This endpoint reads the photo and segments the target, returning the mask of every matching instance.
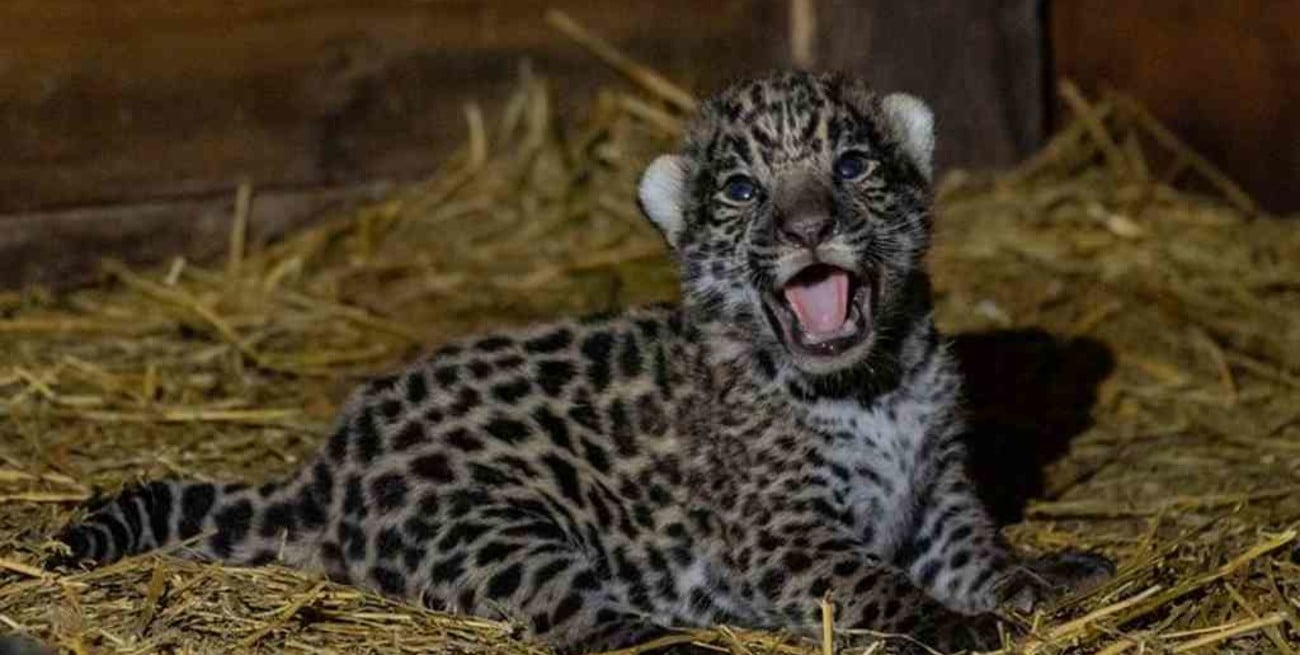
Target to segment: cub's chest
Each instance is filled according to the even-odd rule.
[[[807,419],[826,445],[826,462],[832,473],[834,495],[849,516],[858,538],[869,544],[872,550],[883,556],[892,552],[904,537],[916,509],[917,497],[932,474],[926,442],[935,432],[935,417],[928,407],[895,398],[867,406],[854,401],[824,401],[814,406]]]

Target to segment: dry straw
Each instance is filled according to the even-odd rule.
[[[628,75],[635,87],[598,94],[586,122],[558,128],[546,82],[524,68],[517,90],[493,119],[468,106],[468,144],[437,173],[380,203],[335,217],[266,247],[243,238],[253,189],[242,187],[229,255],[220,269],[180,260],[163,269],[141,271],[110,263],[101,286],[55,297],[35,289],[0,297],[0,621],[72,653],[333,652],[541,652],[515,640],[507,623],[435,614],[282,568],[231,568],[154,553],[90,572],[62,576],[39,569],[46,536],[77,515],[77,502],[146,475],[251,480],[293,470],[313,448],[347,387],[456,335],[480,329],[672,298],[676,285],[658,238],[638,215],[632,195],[637,174],[651,155],[672,147],[696,102],[688,93],[594,37],[559,13],[549,22]],[[1081,546],[1107,552],[1121,564],[1113,583],[1030,616],[1008,616],[1006,653],[1295,653],[1300,632],[1300,566],[1296,554],[1300,498],[1300,232],[1291,221],[1257,220],[1250,198],[1128,99],[1109,95],[1092,104],[1068,84],[1062,95],[1078,118],[1021,168],[998,175],[951,173],[940,187],[934,267],[939,320],[948,332],[983,344],[1035,342],[1036,383],[1001,369],[970,392],[978,420],[1006,427],[1000,455],[1036,452],[1058,437],[1074,436],[1068,446],[1002,474],[995,487],[1016,487],[1046,466],[1022,521],[1008,528],[1013,542],[1031,552]],[[669,637],[658,645],[688,644],[729,653],[885,653],[892,642],[828,625],[822,639],[805,641],[720,627]],[[1096,371],[1083,396],[1055,395],[1090,367]],[[992,410],[980,398],[991,393],[1005,401]]]

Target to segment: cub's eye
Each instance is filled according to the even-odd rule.
[[[834,164],[833,169],[836,176],[843,180],[856,180],[871,172],[875,167],[875,162],[868,159],[860,152],[847,152],[839,157]]]
[[[755,199],[758,194],[758,187],[756,182],[750,177],[743,175],[733,175],[726,180],[723,185],[723,194],[728,200],[738,203],[747,203]]]

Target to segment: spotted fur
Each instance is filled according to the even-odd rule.
[[[1004,601],[1026,606],[1071,583],[1106,574],[1105,561],[1077,554],[1026,563],[1006,548],[964,472],[959,376],[932,319],[928,278],[923,263],[930,237],[930,122],[925,106],[907,96],[878,97],[859,82],[835,76],[778,74],[735,85],[706,104],[681,153],[655,162],[642,185],[642,203],[671,246],[683,273],[681,306],[634,309],[612,318],[562,322],[453,343],[407,369],[364,385],[346,404],[329,439],[310,463],[288,480],[256,487],[156,481],[125,492],[61,535],[77,559],[101,562],[188,539],[195,555],[243,564],[280,561],[442,610],[506,618],[561,649],[621,646],[669,627],[720,623],[794,630],[818,624],[820,598],[834,597],[841,624],[947,641]],[[784,343],[763,298],[787,269],[812,256],[860,271],[873,288],[870,338],[831,365],[800,358]],[[845,182],[829,174],[837,156],[852,148],[870,161],[862,178]],[[739,170],[754,181],[760,195],[742,206],[719,195],[726,179]]]

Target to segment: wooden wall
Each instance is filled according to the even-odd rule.
[[[1051,41],[1058,74],[1072,78],[1092,92],[1109,86],[1133,94],[1191,145],[1235,179],[1272,212],[1300,212],[1300,76],[1300,0],[1058,0],[1051,4]]]
[[[883,90],[907,90],[926,98],[937,110],[939,166],[1006,166],[1035,149],[1051,121],[1053,77],[1067,75],[1093,91],[1109,86],[1130,91],[1275,212],[1300,211],[1300,85],[1300,1],[1205,2],[1201,0],[963,0],[450,0],[126,0],[6,0],[0,9],[0,288],[35,283],[64,287],[88,279],[106,255],[144,263],[177,253],[200,256],[220,249],[236,184],[247,178],[259,191],[251,228],[263,240],[312,219],[325,210],[375,196],[377,181],[417,178],[429,172],[464,136],[461,105],[472,98],[491,108],[508,92],[523,57],[555,82],[561,111],[579,112],[595,88],[621,82],[613,72],[543,23],[546,8],[560,8],[634,57],[702,94],[737,76],[791,63],[861,74]]]
[[[1046,130],[1044,104],[1050,85],[1041,1],[1029,0],[826,0],[819,7],[820,24],[816,52],[819,65],[861,73],[881,89],[912,91],[924,97],[935,109],[938,134],[936,164],[940,170],[952,167],[1006,167],[1014,164],[1039,146]]]
[[[883,88],[910,90],[932,101],[940,113],[940,162],[977,165],[1009,163],[1033,146],[1041,129],[1036,71],[1038,34],[1031,23],[1033,0],[864,0],[660,0],[654,3],[635,0],[379,0],[367,4],[334,0],[131,0],[127,2],[10,0],[0,4],[0,282],[0,287],[36,283],[62,287],[87,279],[103,255],[146,261],[177,252],[200,255],[218,244],[234,187],[245,178],[261,191],[252,227],[266,239],[332,206],[372,196],[374,180],[413,178],[429,172],[463,137],[462,103],[473,98],[491,107],[511,87],[520,59],[527,57],[562,89],[561,110],[577,111],[596,87],[617,82],[616,75],[542,23],[544,9],[557,6],[628,53],[702,93],[740,75],[792,62],[792,15],[806,28],[800,63],[866,74]],[[1007,66],[1006,49],[1031,57]]]
[[[426,171],[465,133],[460,105],[473,97],[492,104],[513,80],[521,57],[529,57],[562,88],[581,96],[586,89],[615,80],[609,71],[541,23],[544,4],[522,0],[380,0],[364,3],[341,0],[133,0],[121,3],[96,0],[8,0],[0,5],[0,43],[5,50],[0,75],[0,139],[7,153],[0,161],[0,211],[133,201],[229,190],[238,177],[248,177],[260,186],[312,186]],[[708,85],[749,66],[778,64],[784,51],[769,46],[772,37],[781,38],[784,18],[779,3],[677,0],[606,2],[558,2],[581,22],[674,76]]]
[[[246,0],[59,0],[8,0],[0,3],[0,227],[0,288],[36,283],[60,288],[89,280],[105,255],[142,263],[179,253],[202,257],[221,249],[236,185],[247,178],[259,191],[250,226],[259,238],[270,238],[327,210],[372,196],[374,180],[417,178],[427,174],[465,137],[463,103],[477,99],[490,111],[513,86],[524,57],[556,83],[561,110],[577,110],[596,86],[619,83],[616,75],[542,22],[546,3],[523,0]],[[590,0],[553,3],[630,53],[691,85],[712,86],[745,69],[784,63],[785,4],[730,0],[701,3],[691,0]]]
[[[373,196],[375,180],[415,178],[428,173],[464,136],[462,104],[473,98],[492,108],[512,86],[523,57],[555,82],[561,111],[579,112],[595,87],[621,83],[613,72],[543,23],[545,9],[557,7],[634,57],[703,94],[732,78],[792,62],[866,75],[884,89],[909,90],[931,101],[940,115],[940,164],[1007,165],[1029,151],[1041,136],[1041,37],[1033,0],[556,0],[550,3],[525,0],[137,0],[8,0],[0,4],[0,251],[0,286],[77,284],[92,275],[105,255],[142,263],[178,253],[201,256],[220,249],[236,184],[247,178],[259,191],[251,226],[258,238],[270,238],[333,207]]]

